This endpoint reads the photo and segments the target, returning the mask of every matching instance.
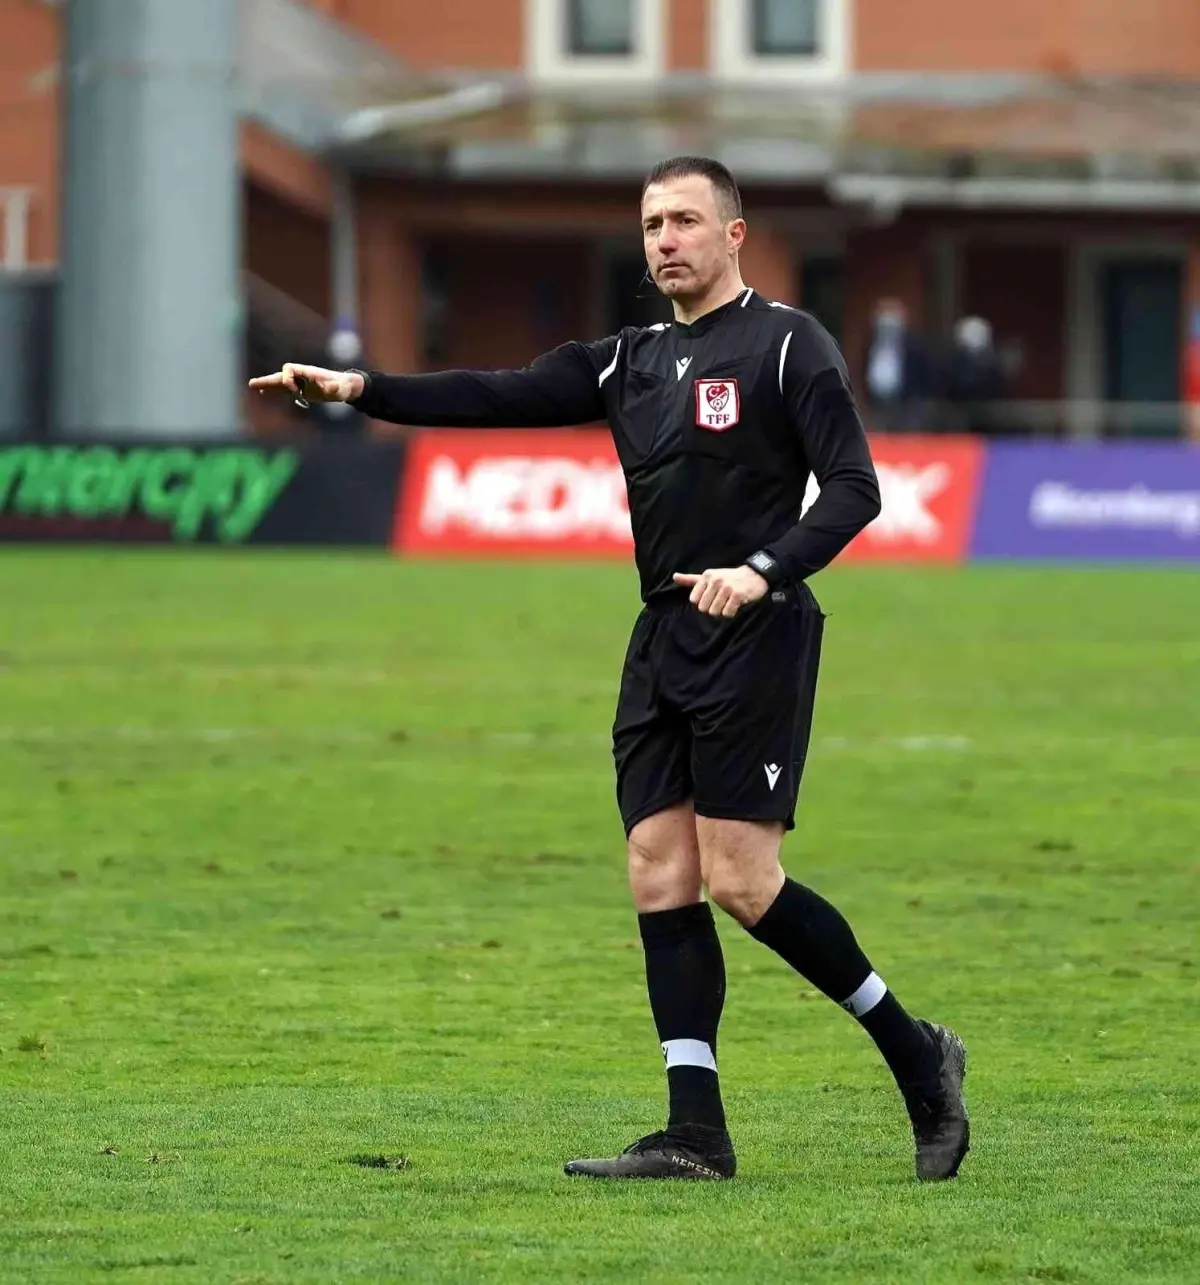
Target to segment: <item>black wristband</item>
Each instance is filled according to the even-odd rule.
[[[745,560],[745,565],[749,566],[766,580],[770,588],[774,588],[786,578],[784,568],[773,555],[764,550],[758,550]]]

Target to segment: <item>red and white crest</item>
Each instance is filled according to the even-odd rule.
[[[740,399],[738,383],[734,377],[730,379],[695,380],[696,424],[711,431],[722,432],[738,423],[740,415]]]

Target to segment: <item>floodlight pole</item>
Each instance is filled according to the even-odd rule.
[[[237,433],[242,375],[237,84],[235,78],[235,0],[69,0],[64,7],[61,281],[57,310],[53,405],[59,435],[106,436],[222,437]]]

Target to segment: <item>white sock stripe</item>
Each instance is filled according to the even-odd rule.
[[[717,1068],[712,1048],[705,1042],[692,1039],[675,1039],[663,1042],[662,1047],[668,1069],[674,1066],[695,1066],[705,1068],[715,1072]]]
[[[886,984],[875,972],[871,972],[860,986],[842,1005],[856,1017],[860,1017],[867,1013],[879,1003],[887,992]]]

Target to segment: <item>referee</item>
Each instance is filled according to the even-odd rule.
[[[968,1150],[969,1128],[962,1092],[967,1050],[953,1030],[909,1015],[873,968],[843,916],[816,892],[786,876],[779,861],[783,833],[791,829],[809,740],[824,618],[807,582],[881,512],[877,480],[842,356],[828,333],[810,315],[764,299],[740,280],[739,250],[746,235],[739,192],[729,170],[711,159],[681,156],[658,164],[642,185],[641,222],[649,275],[672,304],[673,322],[626,330],[594,343],[567,342],[519,370],[398,375],[287,364],[249,387],[349,403],[372,418],[423,426],[559,426],[608,420],[626,480],[643,604],[627,648],[613,728],[617,798],[627,837],[629,879],[643,943],[649,1000],[665,1059],[670,1103],[666,1129],[637,1140],[614,1158],[571,1160],[567,1174],[612,1178],[732,1178],[737,1165],[719,1090],[716,1049],[725,992],[724,961],[708,897],[860,1023],[877,1046],[899,1086],[912,1123],[918,1179],[952,1179]],[[809,473],[820,483],[820,496],[799,519]]]

